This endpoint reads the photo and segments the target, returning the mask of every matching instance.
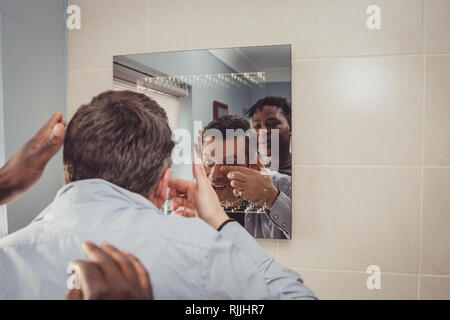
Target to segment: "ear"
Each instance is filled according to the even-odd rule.
[[[172,172],[171,168],[167,168],[164,172],[162,177],[149,197],[149,199],[157,208],[161,208],[163,206],[167,199],[167,191]]]

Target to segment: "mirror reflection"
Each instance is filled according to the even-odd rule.
[[[124,55],[114,57],[114,90],[131,90],[146,94],[160,105],[166,111],[176,144],[172,157],[172,169],[174,178],[192,179],[192,163],[199,159],[222,205],[229,216],[241,223],[252,236],[259,238],[291,239],[291,134],[292,130],[291,111],[291,45],[273,46],[251,47]],[[163,209],[164,213],[195,216],[182,202],[168,201]]]

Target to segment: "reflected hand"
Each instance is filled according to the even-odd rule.
[[[6,204],[12,202],[39,180],[44,170],[46,165],[49,161],[58,151],[62,145],[64,140],[66,122],[61,113],[57,112],[52,117],[35,135],[32,139],[27,142],[0,170],[0,204]]]
[[[231,186],[234,188],[232,193],[236,196],[239,196],[239,192],[241,198],[250,202],[255,205],[263,206],[269,210],[271,209],[278,195],[278,190],[273,183],[269,174],[263,174],[264,168],[257,170],[245,167],[233,166],[222,166],[220,170],[225,174],[230,181]]]
[[[95,300],[106,299],[111,300],[122,299],[145,300],[154,298],[148,272],[138,259],[131,254],[123,251],[121,252],[109,244],[103,243],[100,248],[91,242],[84,242],[84,250],[89,261],[79,260],[71,262],[72,269],[76,272],[79,279],[80,288],[75,288],[68,291],[65,299],[72,300]]]
[[[196,182],[179,179],[171,179],[169,183],[170,190],[169,195],[171,199],[171,203],[173,210],[177,210],[180,207],[184,207],[184,211],[180,214],[189,217],[198,217],[205,221],[211,226],[216,229],[225,221],[229,218],[228,217],[222,207],[218,198],[207,177],[200,159],[197,159],[193,165],[193,172]]]

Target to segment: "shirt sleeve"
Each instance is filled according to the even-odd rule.
[[[296,272],[285,267],[274,261],[245,229],[237,223],[233,222],[225,226],[220,233],[222,237],[228,240],[233,244],[233,248],[228,266],[234,270],[238,275],[244,266],[244,276],[252,275],[249,280],[244,279],[242,290],[248,290],[249,293],[255,293],[260,289],[264,296],[260,299],[317,299],[310,289],[304,285],[301,276]],[[263,278],[265,288],[261,288],[261,284],[255,274],[255,269],[259,276]],[[242,263],[249,260],[252,266],[245,266]],[[257,299],[254,296],[250,299]],[[213,263],[221,263],[217,261]]]
[[[277,198],[269,212],[267,214],[272,221],[285,235],[287,239],[291,239],[291,216],[292,218],[291,211],[291,199],[287,195],[280,191],[280,193]]]

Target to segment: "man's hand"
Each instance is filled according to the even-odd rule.
[[[169,182],[170,194],[172,209],[176,210],[180,207],[185,207],[181,214],[188,217],[193,217],[197,216],[204,220],[211,226],[216,229],[229,218],[221,206],[218,197],[207,178],[203,165],[199,159],[193,164],[193,171],[196,182],[178,179],[173,179]]]
[[[26,143],[0,170],[0,204],[6,204],[12,202],[39,180],[44,170],[46,165],[49,161],[58,151],[62,145],[64,140],[66,122],[61,113],[57,112],[52,117],[36,134],[33,138]]]
[[[153,294],[149,276],[147,271],[138,259],[128,252],[121,252],[112,246],[106,243],[98,247],[93,242],[84,242],[84,249],[89,261],[78,260],[71,263],[72,270],[74,270],[79,281],[80,288],[74,288],[69,290],[66,296],[67,300],[96,300],[105,299],[112,300],[125,299],[142,300],[153,299]]]
[[[269,174],[265,174],[261,171],[244,167],[234,166],[222,166],[220,170],[227,175],[227,177],[230,181],[231,186],[234,188],[232,193],[236,196],[239,196],[239,191],[241,194],[241,198],[250,202],[255,205],[263,206],[269,210],[272,208],[278,194],[278,190],[273,183]],[[260,169],[264,171],[264,168]]]

